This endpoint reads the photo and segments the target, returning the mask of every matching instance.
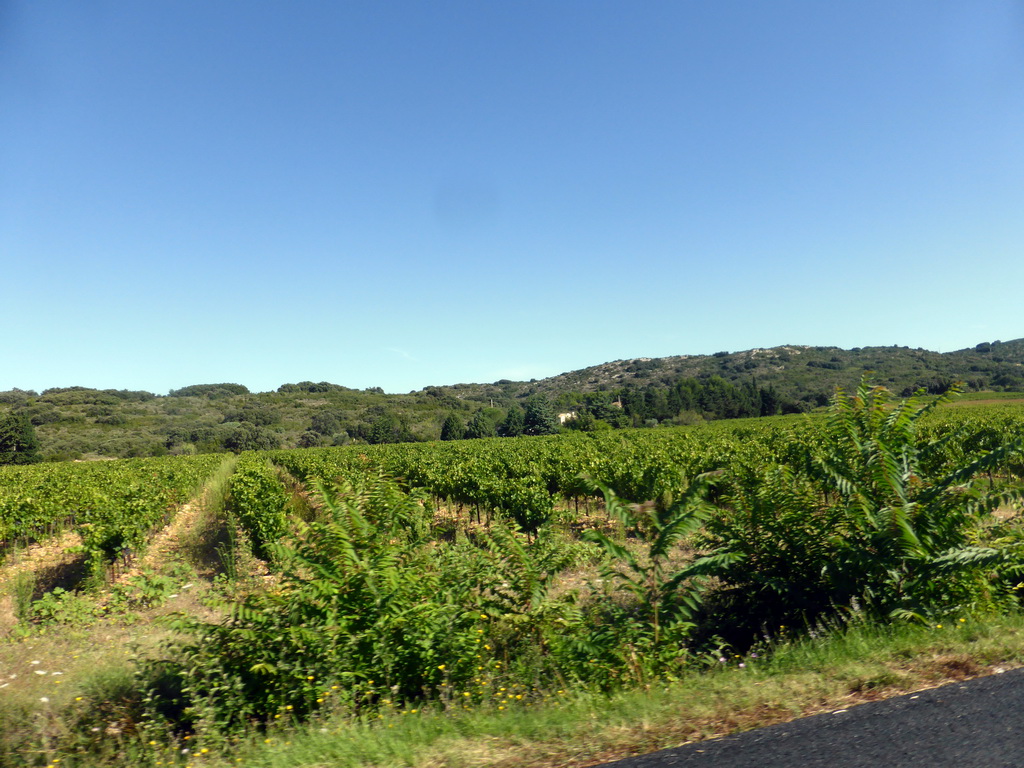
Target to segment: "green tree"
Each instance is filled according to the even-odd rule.
[[[470,439],[494,437],[496,434],[495,424],[487,415],[482,408],[474,414],[467,426],[464,438]]]
[[[259,426],[270,426],[281,422],[281,415],[275,410],[259,403],[248,403],[239,408],[231,409],[225,412],[223,422],[242,422],[249,423]]]
[[[416,441],[411,433],[405,420],[389,411],[385,411],[372,420],[365,438],[370,444],[378,444],[408,442]]]
[[[524,435],[543,435],[554,434],[559,431],[559,423],[548,400],[540,395],[534,395],[527,400],[524,416]]]
[[[609,517],[617,520],[646,545],[646,552],[626,545],[597,530],[587,530],[583,537],[600,545],[611,558],[603,568],[603,578],[609,582],[618,581],[636,598],[636,605],[629,607],[639,622],[624,620],[615,623],[634,632],[631,644],[642,648],[645,656],[653,657],[664,653],[663,640],[672,639],[667,658],[658,661],[669,661],[678,656],[679,645],[696,626],[691,620],[695,614],[704,585],[703,572],[712,563],[718,565],[723,558],[704,558],[680,569],[674,559],[679,543],[699,530],[712,510],[706,499],[714,478],[703,475],[686,484],[677,502],[630,506],[622,504],[610,488],[602,488]]]
[[[236,395],[247,395],[251,392],[243,385],[232,383],[221,383],[219,384],[193,385],[170,391],[168,397],[194,397],[221,398]]]
[[[498,431],[499,435],[503,437],[517,437],[523,435],[525,430],[525,419],[523,410],[517,405],[512,405]]]
[[[320,447],[327,444],[327,437],[319,432],[308,430],[299,436],[297,443],[299,448],[307,448]]]
[[[29,464],[38,462],[42,459],[39,448],[39,444],[33,426],[28,418],[22,415],[10,414],[4,417],[0,417],[0,465],[11,464]]]
[[[455,413],[450,413],[445,420],[441,430],[440,439],[443,441],[462,440],[465,435],[465,426],[460,418]]]
[[[232,451],[237,452],[252,450],[272,450],[280,447],[280,440],[278,435],[260,426],[247,422],[241,422],[225,440],[225,447]]]
[[[584,410],[580,410],[575,417],[569,418],[564,425],[564,429],[586,432],[590,432],[610,429],[611,427],[607,422],[597,419],[590,411]]]
[[[332,410],[322,410],[314,413],[311,419],[311,423],[310,430],[325,436],[331,436],[337,434],[341,429],[341,420],[338,414]]]
[[[760,416],[770,416],[778,414],[782,406],[781,401],[774,387],[770,385],[766,388],[759,389],[760,403]]]

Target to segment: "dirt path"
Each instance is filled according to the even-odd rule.
[[[205,510],[202,497],[198,497],[180,507],[169,523],[158,531],[150,540],[143,554],[132,560],[128,567],[121,569],[112,582],[116,584],[122,584],[146,571],[158,571],[174,562],[194,564],[194,553],[205,528]]]
[[[74,554],[67,551],[82,544],[81,536],[75,531],[65,531],[64,533],[30,545],[22,549],[15,549],[10,552],[0,568],[0,592],[21,574],[53,568],[74,557]]]
[[[31,586],[33,599],[37,599],[44,593],[58,586],[68,588],[84,575],[84,555],[74,550],[82,544],[81,536],[73,531],[67,531],[54,537],[30,545],[26,548],[10,552],[0,568],[0,636],[7,634],[17,623],[14,590],[18,580],[32,574],[34,582]]]
[[[86,575],[84,554],[76,549],[82,545],[82,537],[76,531],[67,531],[59,535],[10,553],[0,568],[0,637],[6,634],[18,623],[15,593],[19,579],[32,578],[32,599],[36,600],[58,586],[69,590],[79,587]],[[144,553],[127,566],[116,570],[110,586],[122,585],[147,570],[160,571],[175,563],[186,563],[198,569],[200,576],[211,579],[216,571],[215,562],[207,562],[210,558],[197,557],[208,522],[204,515],[203,498],[199,497],[182,506],[169,523],[154,535]]]
[[[212,582],[217,575],[225,572],[223,554],[233,548],[226,521],[209,510],[207,497],[203,493],[181,507],[169,523],[152,537],[144,553],[118,572],[110,582],[114,585],[122,585],[145,572],[168,573],[177,565],[194,569],[196,577],[203,582]],[[262,561],[236,550],[232,556],[240,574],[249,574],[262,583],[272,583],[276,578]]]

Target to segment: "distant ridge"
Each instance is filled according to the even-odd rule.
[[[865,371],[872,371],[875,380],[900,394],[909,394],[920,387],[932,392],[944,391],[954,381],[961,381],[971,390],[990,389],[1024,391],[1024,342],[1023,338],[1010,341],[981,342],[974,347],[945,353],[899,346],[853,348],[788,345],[706,355],[682,355],[654,358],[643,357],[609,362],[530,382],[497,382],[491,385],[454,385],[453,390],[511,391],[517,396],[537,392],[555,396],[570,392],[592,392],[627,386],[644,386],[664,384],[681,377],[694,378],[717,376],[732,382],[754,379],[761,385],[770,385],[786,398],[799,399],[831,394],[838,385],[847,388],[855,386]]]
[[[333,383],[304,381],[281,385],[276,392],[253,393],[240,383],[192,384],[160,397],[150,392],[76,387],[51,388],[40,393],[15,389],[0,393],[0,417],[10,412],[27,417],[36,428],[44,457],[53,460],[344,444],[352,441],[391,442],[439,439],[445,421],[493,434],[510,413],[532,398],[542,397],[560,413],[582,413],[592,418],[594,428],[688,424],[710,419],[803,412],[825,404],[838,387],[853,388],[869,370],[874,381],[903,396],[922,388],[931,393],[944,392],[953,382],[962,381],[967,389],[1024,392],[1024,340],[981,342],[976,347],[945,353],[896,346],[847,349],[793,345],[711,354],[617,360],[537,380],[432,386],[405,394],[388,394],[378,387],[357,390]]]

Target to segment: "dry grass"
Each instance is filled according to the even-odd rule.
[[[82,557],[73,550],[80,540],[72,533],[28,548],[0,566],[0,696],[4,705],[30,707],[39,711],[54,710],[69,704],[99,669],[130,669],[130,659],[155,653],[172,634],[165,619],[179,613],[214,620],[221,614],[211,606],[216,579],[225,570],[218,549],[229,541],[225,521],[209,508],[205,496],[182,507],[172,521],[154,537],[145,553],[103,587],[69,595],[82,610],[80,622],[68,611],[69,623],[33,624],[16,615],[13,592],[19,579],[35,577],[35,601],[58,585],[70,591],[82,584],[81,576],[57,583],[51,574],[66,572]],[[146,579],[161,578],[162,585],[173,584],[173,593],[158,596],[154,605],[146,607],[126,602],[136,588],[145,590]],[[242,574],[254,588],[262,581],[254,558],[238,552]]]
[[[31,544],[21,549],[11,550],[0,568],[0,639],[9,636],[19,624],[15,593],[27,583],[32,591],[31,599],[35,600],[56,588],[72,589],[78,586],[86,576],[85,557],[77,548],[81,545],[81,538],[76,532],[68,531],[55,537]]]

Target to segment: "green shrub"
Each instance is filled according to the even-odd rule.
[[[697,532],[713,510],[705,499],[713,478],[705,475],[685,484],[680,497],[673,501],[670,496],[645,504],[624,505],[609,488],[604,488],[606,510],[633,537],[633,547],[598,530],[587,530],[583,537],[600,545],[609,557],[602,571],[603,582],[608,585],[617,584],[625,594],[625,599],[598,604],[586,617],[584,633],[567,641],[592,658],[589,663],[599,667],[589,674],[605,675],[605,682],[630,680],[642,683],[656,676],[669,675],[690,663],[691,637],[696,626],[693,620],[704,588],[702,576],[709,568],[731,560],[730,555],[701,558],[680,564],[677,552],[680,543]]]
[[[1017,569],[1014,554],[986,544],[983,517],[1007,499],[976,479],[1022,449],[1019,438],[950,467],[945,459],[947,438],[927,440],[918,437],[919,421],[947,398],[923,405],[914,397],[895,404],[889,391],[863,382],[854,396],[839,391],[833,400],[826,433],[818,440],[803,440],[788,449],[792,464],[737,469],[723,512],[708,519],[706,543],[727,557],[710,570],[727,584],[718,597],[718,616],[746,635],[785,624],[812,622],[825,613],[841,614],[858,604],[884,618],[919,618],[961,609],[978,610],[1009,600],[997,572]]]
[[[31,616],[36,622],[75,625],[85,625],[95,620],[102,612],[95,602],[76,592],[65,590],[58,586],[32,603]]]
[[[483,619],[478,611],[468,610],[470,585],[440,587],[442,581],[428,541],[429,513],[419,497],[406,495],[394,482],[371,476],[356,483],[320,489],[325,512],[322,519],[303,526],[283,544],[273,547],[281,579],[277,591],[250,596],[234,607],[229,619],[217,625],[186,618],[181,625],[194,639],[177,647],[171,666],[189,705],[185,715],[229,733],[251,722],[268,723],[280,718],[305,718],[326,707],[342,705],[358,710],[383,698],[397,701],[439,696],[443,688],[470,679],[479,660]]]

